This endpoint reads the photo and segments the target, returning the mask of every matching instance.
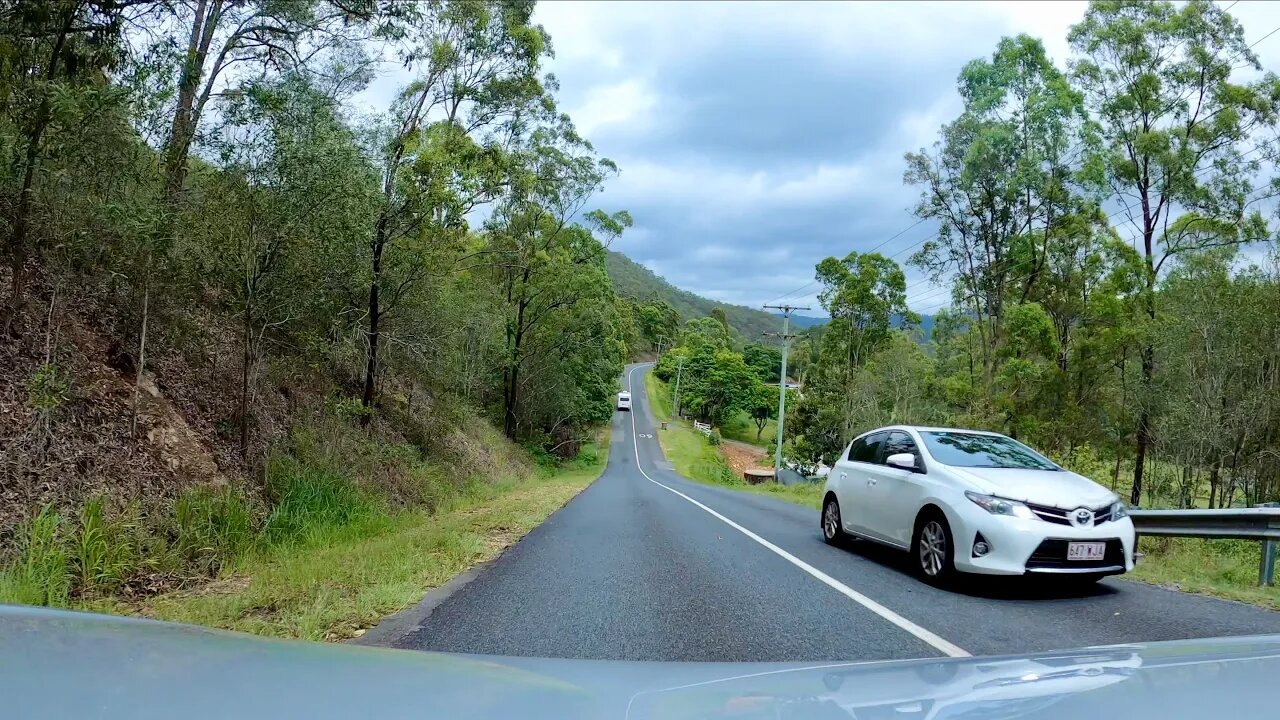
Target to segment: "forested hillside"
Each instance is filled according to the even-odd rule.
[[[371,508],[436,507],[472,487],[530,473],[529,455],[571,457],[608,417],[634,319],[615,293],[605,268],[606,246],[631,224],[626,212],[595,210],[591,198],[618,169],[577,133],[544,79],[551,38],[531,20],[532,2],[119,3],[102,0],[51,0],[7,5],[0,13],[0,385],[0,567],[17,558],[12,571],[0,571],[0,596],[38,603],[123,587],[161,587],[210,572],[246,547],[295,540],[317,523],[341,524]],[[409,82],[371,114],[351,102],[383,68],[379,54],[409,71]]]
[[[763,332],[781,332],[781,319],[765,311],[711,300],[674,286],[648,269],[617,251],[609,251],[606,262],[610,277],[619,294],[634,301],[646,301],[657,300],[667,303],[684,320],[711,316],[718,309],[722,311],[730,326],[749,341],[757,340]]]

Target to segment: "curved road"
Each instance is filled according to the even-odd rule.
[[[633,391],[634,412],[615,415],[609,464],[599,479],[471,580],[439,603],[420,626],[393,643],[399,647],[466,653],[601,659],[720,661],[844,661],[1022,653],[1093,645],[1227,635],[1280,633],[1280,613],[1112,578],[1074,596],[1018,582],[973,583],[964,591],[934,589],[912,578],[899,554],[860,542],[846,549],[825,546],[819,533],[817,511],[775,499],[692,482],[676,474],[664,459],[642,382],[648,366],[630,366],[622,382]]]

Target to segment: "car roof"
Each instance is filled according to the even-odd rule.
[[[912,430],[918,432],[949,432],[1004,437],[1002,434],[989,431],[972,429],[944,427],[909,425],[890,425],[872,429],[858,435],[855,439],[872,433],[890,430]]]

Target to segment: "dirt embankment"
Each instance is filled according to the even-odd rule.
[[[741,478],[745,470],[749,468],[758,468],[767,467],[767,453],[764,449],[744,443],[725,439],[719,447],[719,451],[733,469],[737,477]]]
[[[16,527],[46,504],[71,512],[90,497],[127,501],[172,497],[183,488],[196,484],[225,484],[228,472],[239,472],[238,451],[216,431],[227,423],[227,408],[235,406],[225,349],[213,341],[184,357],[159,343],[138,386],[135,422],[135,358],[96,321],[92,300],[37,285],[26,308],[16,316],[11,333],[0,344],[0,549],[9,544]]]

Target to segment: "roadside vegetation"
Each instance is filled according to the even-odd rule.
[[[626,211],[591,204],[619,169],[575,130],[545,72],[552,41],[532,17],[533,3],[455,2],[118,3],[92,0],[15,3],[0,18],[0,361],[0,601],[107,609],[306,638],[346,633],[521,535],[597,472],[596,429],[608,423],[623,361],[648,348],[637,305],[618,296],[605,268],[607,246],[632,224]],[[406,85],[380,108],[355,99],[377,79],[383,60],[400,61]]]
[[[693,427],[691,422],[683,418],[671,419],[671,387],[648,372],[644,379],[648,401],[658,420],[669,422],[667,431],[657,430],[657,436],[666,457],[678,473],[692,480],[757,494],[773,496],[816,508],[820,507],[821,483],[787,486],[772,481],[759,484],[750,484],[734,472],[713,442]]]
[[[412,447],[371,443],[359,429],[340,422],[297,432],[290,452],[271,459],[266,485],[275,496],[269,508],[231,488],[193,490],[178,499],[172,515],[158,522],[130,507],[111,514],[101,501],[89,502],[78,517],[64,517],[48,508],[23,529],[18,559],[0,571],[0,601],[132,614],[285,637],[334,640],[357,634],[383,617],[416,602],[425,592],[514,543],[598,476],[607,462],[608,438],[585,443],[575,459],[531,464],[516,447],[503,458],[491,458],[481,473],[458,477],[467,467],[423,460]],[[175,588],[157,595],[148,592],[148,583]],[[394,492],[376,483],[394,478]],[[501,437],[489,437],[493,449],[501,449]]]

